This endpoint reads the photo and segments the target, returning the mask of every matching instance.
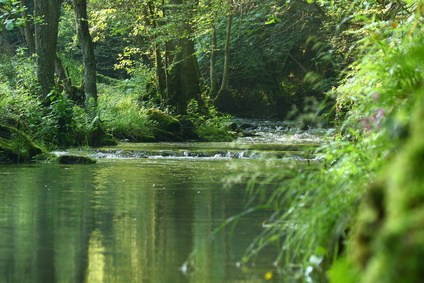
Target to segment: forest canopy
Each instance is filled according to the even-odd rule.
[[[324,92],[337,83],[340,67],[331,53],[328,30],[323,23],[328,18],[324,6],[304,1],[223,1],[181,1],[66,1],[56,2],[3,0],[1,4],[3,66],[8,69],[11,62],[34,56],[36,78],[24,78],[28,81],[36,79],[36,89],[24,89],[36,95],[45,106],[63,97],[72,104],[88,106],[90,98],[95,106],[98,98],[97,83],[111,89],[113,83],[119,83],[119,92],[128,92],[122,84],[137,84],[137,90],[133,89],[134,97],[142,107],[155,107],[171,114],[186,114],[194,103],[200,112],[208,112],[212,106],[223,112],[237,116],[286,118],[296,110],[302,110],[306,97],[320,102],[325,96]],[[13,82],[11,76],[17,78],[19,70],[12,68],[9,72],[9,77],[3,75],[2,82]],[[303,80],[308,73],[309,80]]]

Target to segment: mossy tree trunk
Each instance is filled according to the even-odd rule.
[[[34,156],[44,153],[43,150],[32,141],[31,138],[21,131],[15,128],[8,126],[0,124],[0,162],[27,162],[31,161]]]
[[[175,23],[176,27],[177,38],[168,43],[169,48],[167,53],[168,57],[167,60],[171,63],[168,73],[168,99],[165,103],[174,107],[176,112],[182,114],[186,112],[189,100],[194,99],[201,103],[200,96],[201,92],[200,73],[197,59],[195,53],[194,40],[192,37],[193,33],[191,24],[192,12],[186,12],[197,8],[198,1],[186,0],[171,0],[170,2],[173,6],[171,13],[175,14],[177,18],[184,19],[183,23]],[[184,13],[182,18],[180,13]]]
[[[55,87],[55,68],[56,52],[58,33],[58,27],[60,12],[60,1],[54,0],[34,0],[34,15],[41,18],[42,22],[36,22],[35,27],[35,48],[37,56],[37,77],[39,85],[39,96],[41,101],[46,104],[49,104],[49,94]]]

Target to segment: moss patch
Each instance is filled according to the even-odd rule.
[[[26,134],[19,130],[15,128],[3,125],[0,125],[0,161],[7,162],[28,162],[32,160],[35,156],[43,153],[43,150],[32,141]]]
[[[182,136],[183,132],[181,123],[175,118],[157,109],[152,108],[147,110],[146,115],[147,113],[147,119],[151,122],[153,134],[156,141],[179,141],[183,140]]]
[[[421,265],[424,257],[424,175],[422,170],[424,162],[424,111],[424,102],[419,108],[411,124],[411,135],[401,152],[393,159],[389,168],[378,185],[372,189],[362,210],[355,236],[355,240],[353,251],[356,251],[356,258],[362,268],[363,274],[361,282],[366,283],[392,283],[403,282],[408,283],[421,282],[424,277],[424,270]]]

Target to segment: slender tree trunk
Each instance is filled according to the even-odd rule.
[[[29,53],[31,54],[35,54],[36,50],[35,49],[35,42],[33,33],[31,28],[31,24],[29,22],[28,13],[26,9],[27,8],[28,8],[26,0],[20,0],[20,7],[24,9],[21,14],[25,22],[21,27],[21,31],[25,38],[28,48]]]
[[[89,31],[87,9],[87,0],[73,0],[76,21],[77,33],[83,56],[84,76],[84,83],[85,101],[86,107],[96,107],[97,103],[97,97],[96,74],[96,61],[92,42],[91,37]]]
[[[55,88],[55,68],[56,52],[58,32],[58,25],[60,13],[60,1],[56,0],[34,0],[34,15],[43,19],[44,21],[35,23],[35,48],[37,56],[37,77],[39,85],[39,96],[41,101],[46,104],[50,103],[48,95]]]
[[[62,86],[61,92],[63,90],[67,98],[72,98],[73,94],[73,89],[71,80],[68,73],[67,73],[65,68],[64,68],[62,63],[59,57],[57,56],[56,55],[55,66],[55,72],[61,83],[61,88]]]
[[[227,91],[228,85],[229,70],[230,56],[230,49],[231,37],[232,21],[233,17],[232,12],[232,0],[229,0],[230,5],[228,18],[226,34],[226,38],[224,52],[224,64],[222,82],[219,92],[223,92]]]
[[[167,96],[166,75],[165,68],[162,55],[161,56],[161,51],[159,46],[156,42],[155,44],[154,42],[153,47],[155,62],[156,82],[158,90],[158,91],[162,99],[162,100],[166,100],[168,98]]]
[[[217,61],[216,57],[217,39],[217,35],[215,23],[213,21],[212,26],[212,44],[211,48],[210,67],[210,83],[211,85],[209,94],[213,99],[217,94],[217,82],[216,65],[216,61]]]
[[[228,8],[228,17],[227,24],[226,37],[224,51],[224,61],[222,81],[221,86],[214,100],[214,104],[221,110],[226,112],[232,109],[231,94],[228,90],[229,69],[230,61],[230,51],[231,35],[233,15],[232,6],[232,0],[228,0],[229,7]]]
[[[157,41],[157,35],[151,33],[150,39],[152,46],[154,58],[156,87],[159,94],[162,100],[166,100],[167,98],[166,87],[167,89],[166,82],[166,77],[165,64],[164,59],[161,53],[160,45]],[[146,2],[146,5],[142,6],[144,7],[143,11],[144,19],[146,26],[152,29],[157,29],[159,24],[160,24],[157,20],[158,16],[155,12],[155,6],[152,0]],[[141,35],[137,35],[137,39],[141,39]],[[162,0],[162,8],[164,4]],[[163,15],[165,18],[165,14]]]

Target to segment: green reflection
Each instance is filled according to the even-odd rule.
[[[237,166],[229,166],[228,161],[218,160],[143,159],[139,160],[110,160],[91,165],[78,165],[68,166],[53,164],[23,165],[0,165],[1,186],[0,193],[0,278],[7,282],[223,282],[232,279],[239,280],[263,279],[264,270],[260,268],[257,273],[245,274],[234,265],[258,231],[265,216],[260,214],[239,225],[232,238],[226,231],[216,234],[210,242],[210,233],[227,218],[242,211],[244,202],[244,186],[230,191],[223,189],[222,178],[236,172]],[[187,274],[181,272],[180,267],[194,249],[200,250],[196,257],[196,270]],[[270,265],[274,258],[270,254],[267,261]],[[243,169],[248,161],[243,161]]]

